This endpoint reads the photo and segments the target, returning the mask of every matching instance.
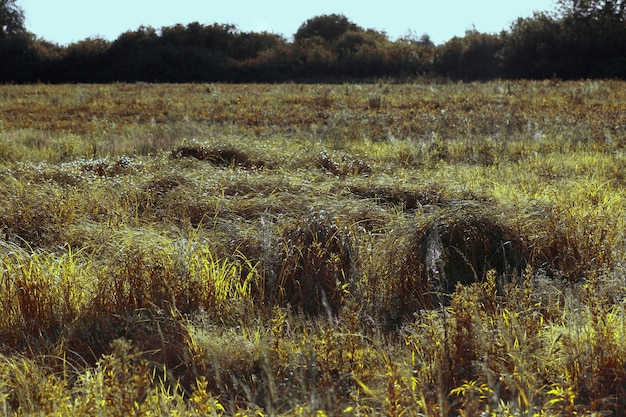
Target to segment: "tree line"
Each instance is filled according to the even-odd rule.
[[[24,14],[13,0],[0,0],[0,83],[137,82],[274,82],[297,81],[323,82],[365,80],[384,78],[412,79],[417,77],[469,81],[509,78],[537,79],[626,78],[626,0],[557,0],[557,11],[536,13],[531,17],[517,19],[508,30],[498,34],[487,34],[472,30],[436,46],[427,35],[404,37],[392,42],[385,33],[361,27],[341,14],[316,16],[304,22],[290,40],[273,33],[241,32],[235,25],[190,23],[157,29],[143,26],[123,33],[113,41],[90,38],[65,46],[60,46],[39,38],[24,29]]]

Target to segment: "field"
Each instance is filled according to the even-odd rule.
[[[495,82],[482,84],[210,85],[153,85],[149,84],[0,86],[0,415],[45,415],[454,416],[527,416],[620,415],[626,412],[626,195],[626,84],[618,81],[554,82]]]

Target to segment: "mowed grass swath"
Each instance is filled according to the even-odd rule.
[[[601,415],[626,411],[625,241],[626,123],[624,82],[567,82],[547,81],[441,85],[416,84],[320,85],[41,85],[0,87],[0,273],[0,412],[4,415],[480,415]]]

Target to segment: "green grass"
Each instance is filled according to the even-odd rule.
[[[0,141],[0,415],[478,415],[599,415],[625,412],[626,380],[624,234],[624,170],[626,166],[622,82],[575,83],[531,82],[454,85],[233,86],[227,85],[1,86]]]

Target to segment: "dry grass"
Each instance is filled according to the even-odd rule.
[[[608,82],[578,83],[527,82],[458,85],[268,86],[221,85],[3,86],[0,131],[0,410],[5,415],[428,415],[599,415],[624,413],[626,378],[623,170],[626,166],[622,83]]]

